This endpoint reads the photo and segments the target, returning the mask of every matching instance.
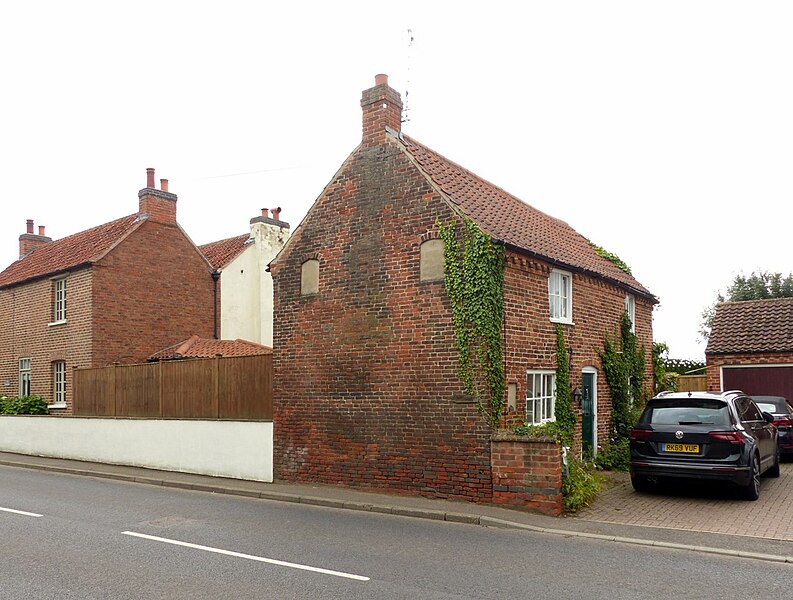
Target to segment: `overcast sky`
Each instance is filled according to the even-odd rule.
[[[30,217],[56,239],[137,211],[137,191],[145,186],[145,169],[152,166],[178,196],[178,221],[198,245],[244,233],[262,207],[283,207],[282,218],[295,227],[360,138],[360,95],[383,72],[408,103],[404,132],[538,208],[565,221],[594,242],[621,257],[660,300],[654,319],[654,339],[668,343],[674,358],[704,358],[704,344],[698,341],[699,314],[737,274],[761,270],[790,274],[793,183],[793,3],[713,1],[443,2],[191,2],[168,1],[102,2],[4,2],[0,8],[1,91],[0,172],[3,199],[0,220],[0,262],[3,268],[18,258],[18,239]]]

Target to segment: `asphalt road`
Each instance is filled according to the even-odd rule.
[[[662,598],[787,597],[793,578],[793,567],[789,565],[508,530],[243,498],[13,468],[0,466],[0,598],[7,599],[280,598],[545,598]]]

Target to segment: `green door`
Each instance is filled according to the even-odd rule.
[[[582,395],[581,399],[582,415],[582,444],[583,456],[590,459],[594,457],[595,443],[595,373],[582,373]]]

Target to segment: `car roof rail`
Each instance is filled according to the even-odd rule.
[[[722,392],[723,397],[724,396],[731,395],[747,395],[741,390],[736,390],[729,390]]]

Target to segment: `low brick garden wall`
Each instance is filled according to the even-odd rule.
[[[543,438],[535,439],[506,432],[498,432],[491,437],[491,463],[493,487],[492,503],[531,509],[558,517],[562,512],[562,462],[560,445],[556,440]]]

